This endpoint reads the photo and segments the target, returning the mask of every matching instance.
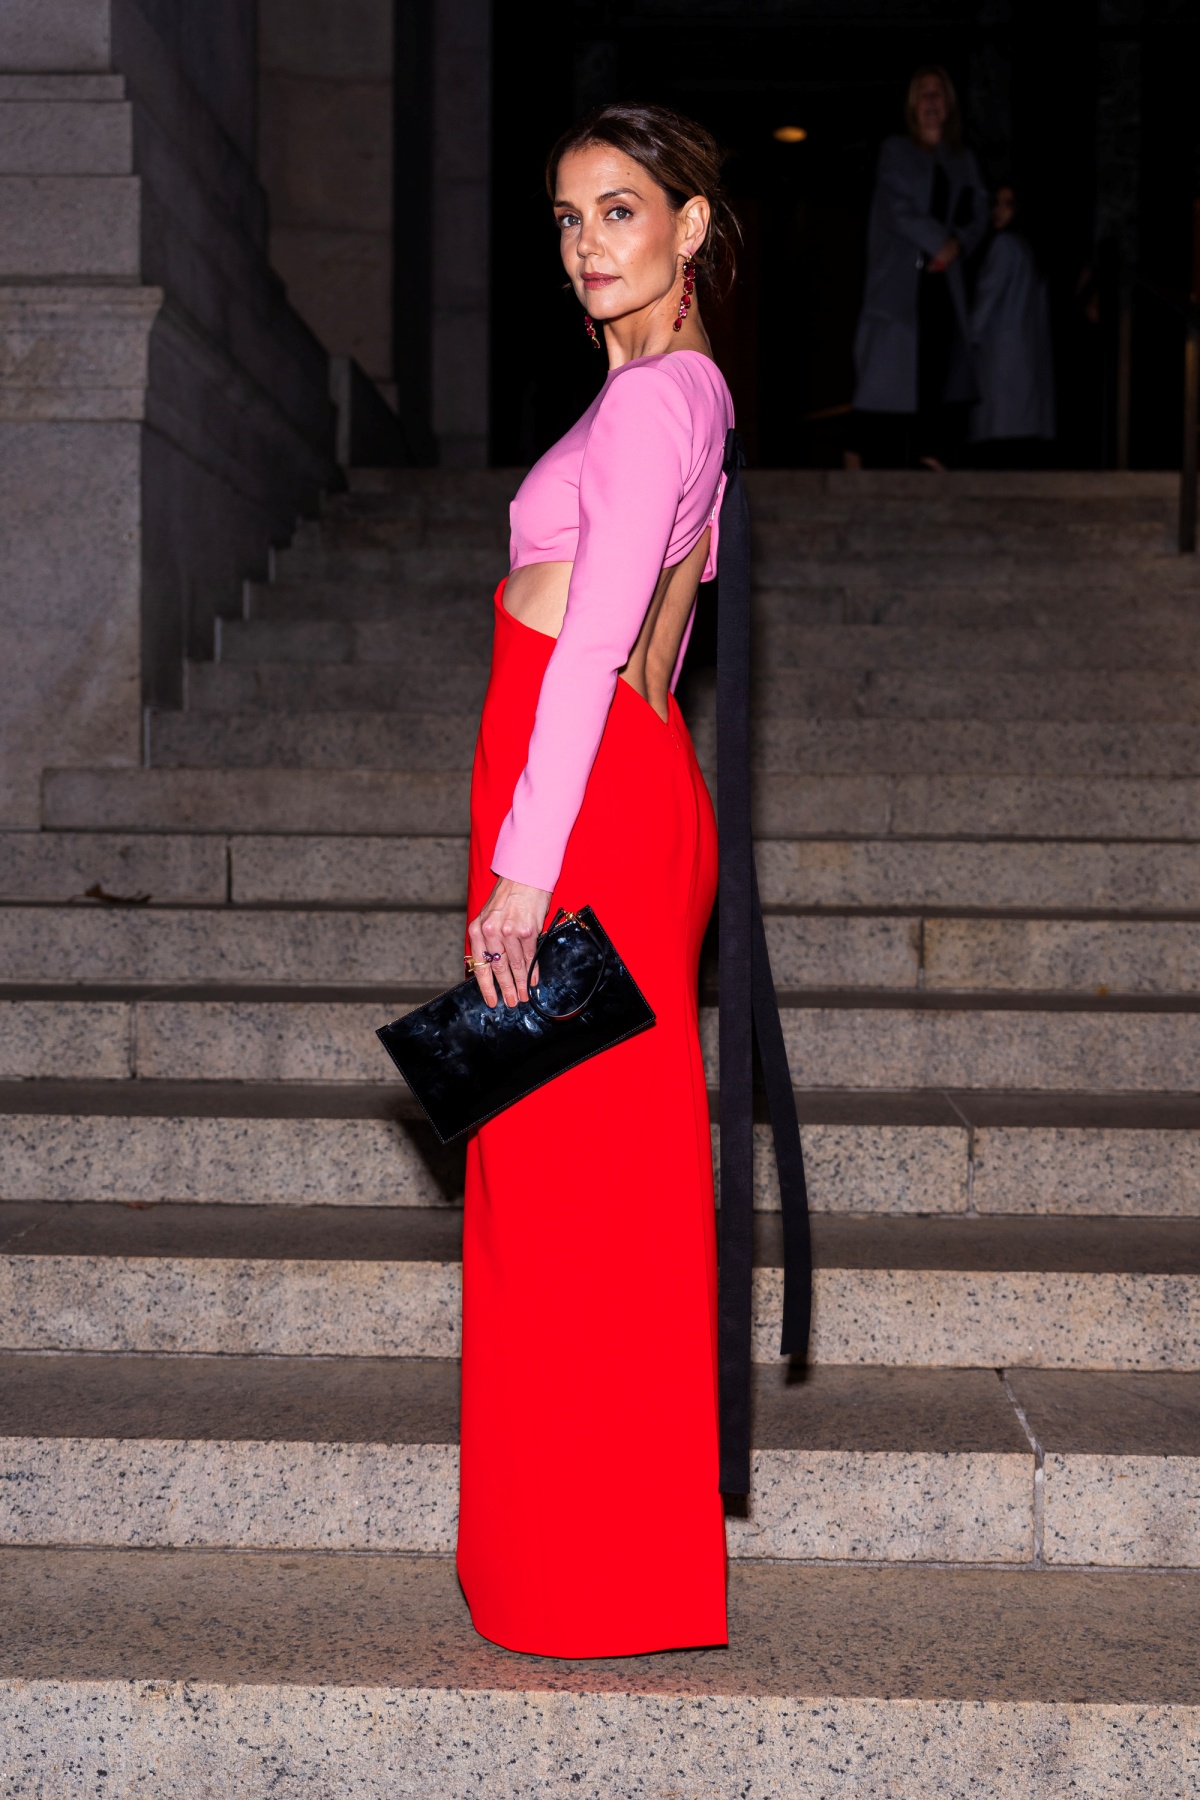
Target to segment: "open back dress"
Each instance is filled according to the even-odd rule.
[[[469,917],[480,911],[499,875],[551,891],[550,912],[591,905],[656,1014],[655,1027],[576,1067],[483,1126],[469,1143],[464,1223],[461,1469],[458,1572],[477,1630],[511,1650],[569,1657],[606,1656],[726,1642],[724,1521],[718,1471],[715,1238],[710,1120],[698,1029],[697,965],[718,879],[714,809],[672,690],[666,721],[619,675],[638,636],[662,569],[679,564],[711,529],[706,578],[714,571],[724,438],[733,421],[728,389],[711,359],[685,350],[637,360],[610,372],[598,400],[530,472],[512,504],[512,569],[545,560],[573,564],[563,629],[555,640],[506,613],[503,583],[495,598],[494,650],[472,774]]]

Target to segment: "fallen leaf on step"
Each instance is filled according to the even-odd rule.
[[[96,882],[85,891],[85,897],[107,904],[137,906],[147,904],[151,898],[150,893],[141,893],[133,895],[118,895],[107,892],[100,883]]]

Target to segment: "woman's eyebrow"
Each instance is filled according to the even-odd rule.
[[[627,188],[613,190],[606,190],[597,196],[597,202],[601,202],[627,194],[633,197],[642,198],[638,190]],[[562,198],[555,198],[552,204],[556,207],[569,207],[575,210],[574,203]]]

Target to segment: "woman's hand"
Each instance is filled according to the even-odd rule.
[[[933,271],[942,272],[959,257],[961,248],[959,240],[954,236],[950,236],[941,247],[929,266]]]
[[[472,955],[481,963],[474,972],[487,1006],[496,1006],[498,989],[508,1007],[528,999],[528,976],[535,957],[537,940],[546,919],[551,893],[500,877],[479,915],[469,923],[468,934]],[[490,953],[493,960],[485,962]]]

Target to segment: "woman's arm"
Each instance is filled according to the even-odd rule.
[[[964,256],[969,256],[983,240],[987,230],[990,216],[989,195],[973,153],[965,150],[966,178],[957,198],[954,216],[954,228]]]
[[[991,318],[1010,284],[1019,256],[1019,247],[1007,231],[996,234],[988,251],[979,274],[970,321],[972,343],[979,343]]]
[[[914,174],[925,177],[926,199],[932,183],[932,161],[927,177],[923,168],[914,169],[908,157],[902,154],[904,146],[885,142],[881,150],[876,179],[875,203],[884,222],[893,233],[911,243],[929,257],[934,259],[946,247],[950,233],[947,224],[934,218],[916,199],[914,193]]]

